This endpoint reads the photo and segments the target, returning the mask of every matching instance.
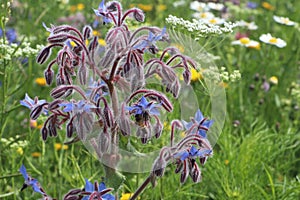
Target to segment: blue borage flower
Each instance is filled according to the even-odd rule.
[[[95,14],[103,19],[103,21],[105,24],[109,23],[113,22],[112,21],[108,15],[109,11],[105,5],[105,1],[103,0],[101,0],[103,1],[99,4],[98,9],[94,9]]]
[[[84,188],[85,192],[90,193],[89,196],[85,196],[82,200],[89,200],[91,195],[93,195],[94,193],[95,196],[100,195],[102,200],[115,200],[115,198],[112,194],[108,194],[106,193],[112,190],[112,189],[106,187],[104,182],[101,182],[99,185],[96,181],[95,184],[93,184],[86,179],[85,180],[85,186]]]
[[[183,151],[175,154],[174,157],[174,158],[178,158],[182,161],[188,159],[186,158],[190,159],[194,159],[195,160],[197,158],[203,158],[207,156],[212,154],[212,150],[210,149],[197,149],[196,147],[192,146],[190,149],[186,150]]]
[[[88,97],[92,100],[96,102],[102,96],[108,95],[108,89],[107,84],[103,81],[94,81],[93,78],[90,78],[90,80],[85,94],[86,94],[87,98]]]
[[[130,113],[135,115],[135,119],[137,124],[142,127],[147,126],[150,119],[151,115],[159,115],[160,113],[158,109],[161,106],[158,104],[153,103],[155,102],[148,102],[146,98],[143,95],[142,97],[138,103],[137,103],[132,106],[127,106],[126,108]]]
[[[96,106],[88,103],[89,102],[83,101],[85,100],[81,100],[77,102],[62,103],[58,104],[60,107],[64,107],[63,112],[73,112],[80,113],[84,112],[84,111],[88,113],[92,111],[90,110],[96,108]]]
[[[28,175],[26,169],[24,165],[23,164],[19,170],[20,172],[23,176],[25,180],[25,182],[21,190],[21,191],[25,189],[26,187],[31,186],[34,191],[43,195],[45,195],[45,192],[42,191],[40,186],[37,180],[33,178]]]
[[[31,109],[36,106],[39,105],[46,103],[46,100],[38,100],[37,96],[34,100],[30,98],[28,94],[26,92],[25,97],[25,99],[20,101],[20,104],[30,109]]]
[[[182,121],[183,125],[184,123],[185,128],[189,133],[193,133],[194,129],[196,128],[198,134],[203,137],[205,138],[207,137],[206,133],[208,130],[212,125],[214,121],[213,120],[209,120],[203,116],[202,112],[198,109],[195,115],[195,117],[191,119],[191,122],[187,122],[183,120]]]
[[[163,39],[163,37],[166,33],[166,27],[163,28],[161,33],[157,35],[153,34],[150,30],[149,33],[148,38],[132,48],[137,49],[144,51],[147,49],[149,49],[151,53],[156,53],[150,50],[152,49],[155,48],[155,42]]]

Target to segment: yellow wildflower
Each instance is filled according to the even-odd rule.
[[[149,4],[138,4],[137,6],[141,9],[146,12],[151,11],[153,8],[153,6]]]
[[[77,46],[75,45],[77,44],[73,41],[70,41],[70,45],[73,47]]]
[[[59,143],[55,143],[54,146],[55,150],[57,150],[57,151],[62,149],[67,150],[68,149],[68,145],[63,145]]]
[[[106,41],[103,39],[98,39],[98,41],[99,45],[104,46],[106,45]]]
[[[163,4],[159,4],[157,7],[158,12],[159,11],[163,11],[167,9],[167,6]]]
[[[122,193],[122,195],[120,199],[121,200],[129,200],[133,195],[133,193]],[[137,198],[140,199],[140,197]]]
[[[191,81],[196,81],[202,78],[202,74],[195,69],[193,68],[191,68]]]
[[[37,78],[35,79],[35,83],[36,83],[41,86],[45,86],[46,84],[46,79],[43,77],[39,77],[41,78]]]
[[[39,152],[34,152],[30,155],[32,155],[32,157],[37,158],[41,156],[41,153]]]
[[[268,10],[272,10],[271,11],[275,9],[276,8],[269,3],[267,2],[262,2],[262,7]]]
[[[82,11],[85,7],[84,4],[80,3],[78,4],[77,5],[77,9],[78,11]]]
[[[271,84],[277,85],[278,83],[278,78],[276,76],[272,76],[272,78],[271,76],[269,80]]]
[[[41,125],[37,125],[38,130],[39,129],[42,129],[43,125],[44,124],[39,124]]]
[[[229,164],[229,160],[226,159],[224,162],[226,166],[227,165]]]
[[[180,133],[181,138],[184,138],[186,135],[184,131]]]
[[[16,151],[17,151],[18,154],[23,155],[24,152],[23,151],[22,147],[18,147]]]
[[[93,30],[93,36],[100,36],[101,35],[99,31]]]
[[[164,122],[163,125],[164,126],[164,130],[169,131],[171,130],[171,126],[170,123],[166,122]]]

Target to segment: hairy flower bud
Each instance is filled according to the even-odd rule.
[[[136,7],[133,15],[135,19],[139,22],[144,22],[145,16],[145,15],[142,10],[141,10],[137,8]]]
[[[56,99],[60,98],[66,95],[66,94],[70,88],[69,86],[65,85],[61,85],[53,89],[50,93],[51,96]]]
[[[65,42],[68,38],[68,34],[64,33],[59,33],[61,34],[56,34],[49,37],[48,38],[48,42],[51,43],[61,43]]]
[[[51,68],[44,71],[44,76],[46,80],[47,85],[51,85],[51,84],[53,80],[54,74],[54,72]]]
[[[34,120],[35,120],[39,117],[43,110],[43,107],[48,103],[43,103],[45,104],[38,105],[34,107],[30,113],[30,118]]]
[[[51,54],[51,48],[47,47],[45,47],[45,48],[41,50],[37,57],[36,62],[40,64],[42,64],[48,59]]]
[[[89,39],[91,39],[89,38],[93,35],[91,34],[93,30],[92,29],[90,26],[84,26],[83,31],[83,36],[84,40]]]

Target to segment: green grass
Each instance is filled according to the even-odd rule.
[[[270,32],[274,36],[282,38],[287,42],[287,46],[281,49],[261,42],[260,50],[249,49],[229,44],[234,40],[234,32],[221,39],[212,39],[211,44],[218,44],[208,52],[221,57],[215,62],[218,67],[224,66],[229,73],[239,69],[242,77],[238,82],[228,83],[226,104],[227,108],[226,119],[222,132],[214,148],[214,154],[202,169],[202,182],[195,184],[189,179],[185,184],[180,185],[180,175],[174,173],[175,168],[171,164],[167,167],[164,177],[158,180],[155,188],[149,186],[141,196],[141,199],[228,199],[291,199],[300,199],[300,129],[299,98],[291,92],[299,82],[300,29],[296,27],[289,27],[276,23],[272,18],[274,14],[287,17],[299,23],[300,1],[289,1],[272,0],[267,1],[276,7],[273,12],[261,8],[261,1],[255,0],[258,4],[258,14],[251,16],[238,13],[232,17],[237,20],[242,19],[255,21],[260,29],[250,32],[250,38],[257,40],[261,34]],[[40,195],[32,192],[30,188],[20,192],[24,179],[18,171],[23,162],[29,173],[40,182],[50,195],[59,199],[71,188],[82,188],[84,184],[84,178],[101,181],[104,174],[101,164],[80,142],[73,145],[69,145],[67,149],[55,150],[55,143],[63,144],[65,137],[65,132],[61,130],[58,138],[51,138],[44,142],[40,138],[39,128],[29,128],[29,110],[19,105],[19,100],[23,99],[26,92],[31,95],[49,99],[50,87],[40,86],[35,83],[36,77],[42,77],[45,66],[40,66],[35,63],[35,56],[30,56],[28,64],[22,65],[15,60],[0,62],[0,137],[8,140],[8,142],[0,141],[0,199],[39,199]],[[42,22],[56,24],[59,17],[68,16],[75,13],[70,12],[69,6],[84,3],[85,7],[82,12],[88,22],[93,23],[93,17],[92,8],[96,8],[99,2],[91,1],[70,0],[69,4],[64,6],[61,2],[28,0],[21,1],[19,6],[12,9],[10,20],[6,26],[15,28],[18,32],[18,39],[28,38],[34,48],[36,44],[46,45],[47,31],[41,26]],[[185,8],[172,8],[172,1],[165,2],[157,0],[155,5],[166,4],[166,10],[162,12],[155,10],[146,13],[146,22],[155,25],[164,26],[164,18],[170,14],[188,19],[192,12],[186,3]],[[133,192],[149,174],[136,174],[124,173],[127,179],[119,192]],[[208,109],[207,96],[203,99],[200,82],[193,82],[193,86],[198,97],[200,109]],[[270,90],[266,92],[261,89],[263,76],[267,80],[272,76],[276,76],[279,84],[271,86]],[[166,131],[161,139],[161,143],[156,144],[154,139],[152,145],[147,146],[148,150],[156,149],[163,143],[168,143],[169,137]],[[123,1],[125,7],[129,7],[132,3],[136,5],[142,1]],[[0,49],[0,61],[6,53],[6,49]],[[1,8],[1,16],[7,16],[7,10]],[[258,72],[261,78],[257,81],[253,78]],[[41,153],[37,158],[31,155],[35,152]],[[150,0],[144,0],[143,4],[151,4]],[[236,120],[240,121],[238,125],[233,125]],[[139,143],[136,148],[144,148]],[[255,89],[248,89],[252,84]],[[40,119],[38,126],[44,121]],[[245,31],[240,28],[235,31]],[[28,144],[21,146],[24,141]],[[22,153],[17,149],[22,148]]]

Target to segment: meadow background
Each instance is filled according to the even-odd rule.
[[[240,20],[254,21],[258,27],[256,30],[248,30],[244,27],[235,28],[233,33],[197,41],[200,43],[208,39],[207,51],[221,58],[215,61],[219,69],[229,76],[238,70],[242,78],[233,82],[225,77],[222,83],[227,93],[227,109],[225,125],[214,149],[214,154],[202,169],[203,181],[194,185],[190,179],[182,186],[179,181],[179,175],[172,172],[173,167],[169,166],[155,188],[148,187],[139,199],[281,199],[300,199],[300,62],[300,29],[297,22],[300,22],[300,1],[296,0],[285,1],[277,0],[260,1],[252,0],[256,4],[256,8],[247,8],[248,1],[231,1],[239,4],[234,6],[227,0],[227,14],[214,10],[215,16],[226,17],[232,22]],[[0,83],[0,199],[37,199],[41,196],[28,189],[20,192],[24,179],[18,171],[22,163],[26,165],[28,172],[40,182],[50,195],[59,199],[70,189],[83,187],[85,178],[101,181],[103,173],[100,163],[85,148],[81,143],[70,145],[63,145],[65,137],[64,131],[56,138],[50,138],[44,143],[40,136],[40,127],[44,120],[30,121],[29,110],[19,104],[25,93],[45,99],[49,98],[50,87],[46,86],[43,77],[44,67],[35,63],[36,52],[20,51],[29,42],[31,47],[35,49],[37,45],[45,45],[48,34],[41,24],[73,24],[80,27],[85,24],[92,24],[95,18],[92,8],[97,8],[100,2],[92,0],[34,0],[12,1],[1,0],[1,12]],[[162,27],[166,25],[165,19],[169,14],[191,20],[194,12],[190,7],[190,1],[182,1],[182,5],[174,5],[174,1],[152,0],[133,1],[121,0],[125,9],[136,5],[146,12],[146,23]],[[119,194],[134,192],[148,174],[124,174],[128,177]],[[239,34],[245,34],[250,38],[260,42],[259,48],[250,48],[231,44]],[[267,32],[286,41],[287,45],[281,48],[259,41],[259,36]],[[5,32],[16,31],[15,40],[11,45],[12,51],[1,44],[6,40]],[[274,15],[287,17],[297,23],[292,26],[276,23],[273,18]],[[201,82],[201,74],[198,79],[194,80],[192,84],[201,104]],[[94,33],[104,37],[105,27]],[[5,18],[10,18],[5,25]]]

